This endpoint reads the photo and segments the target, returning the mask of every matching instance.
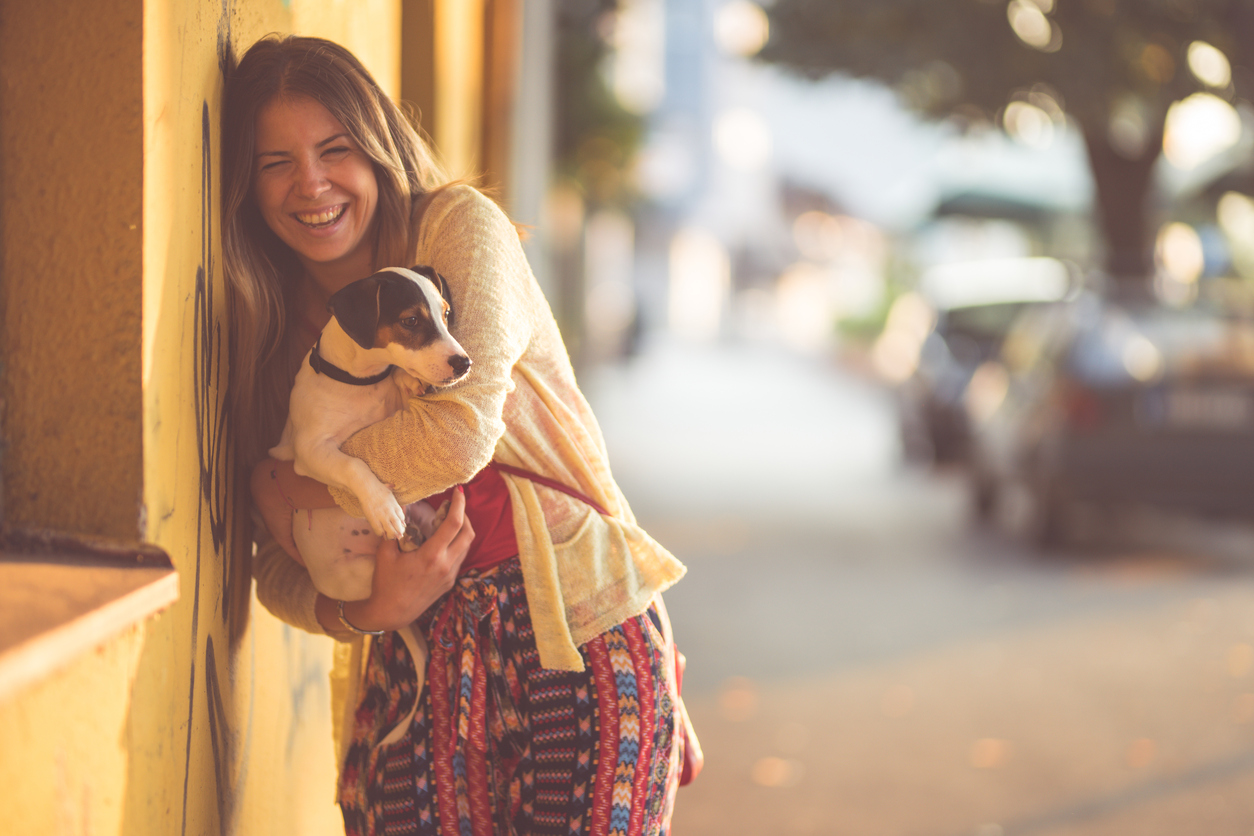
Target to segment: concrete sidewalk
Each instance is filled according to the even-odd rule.
[[[1190,546],[1192,534],[1113,551],[1044,559],[1008,539],[971,532],[961,482],[901,470],[891,397],[875,384],[827,364],[766,347],[700,348],[662,342],[623,368],[601,370],[584,383],[606,433],[614,471],[646,528],[687,562],[691,572],[667,597],[677,637],[690,659],[686,699],[706,752],[708,766],[696,784],[681,790],[674,822],[676,836],[743,834],[838,834],[845,836],[1016,836],[1023,834],[1130,836],[1254,836],[1254,573],[1250,571],[1253,536],[1238,532],[1226,558]]]
[[[1248,836],[1254,832],[1254,652],[1247,640],[1254,630],[1254,594],[1246,587],[1220,597],[1175,603],[1129,618],[1092,619],[954,646],[912,658],[819,679],[763,683],[729,680],[718,694],[689,697],[689,709],[706,750],[707,768],[696,783],[681,790],[673,831],[680,836],[715,834],[843,834],[863,836],[1018,836],[1022,834],[1067,834],[1091,836]]]

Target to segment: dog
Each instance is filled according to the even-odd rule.
[[[400,541],[403,548],[414,548],[437,527],[448,507],[437,510],[422,501],[403,509],[392,494],[363,461],[342,452],[339,446],[355,432],[400,410],[406,399],[463,380],[473,366],[470,358],[449,331],[453,313],[447,281],[431,267],[387,268],[343,288],[328,300],[332,317],[297,372],[290,398],[288,419],[279,443],[268,452],[274,459],[294,461],[295,473],[353,492],[365,513],[365,524],[336,508],[294,512],[293,536],[318,591],[339,600],[359,600],[370,596],[374,553],[381,536]]]

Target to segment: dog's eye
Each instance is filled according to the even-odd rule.
[[[408,328],[413,328],[417,326],[418,322],[418,316],[411,316],[400,320],[401,325]]]

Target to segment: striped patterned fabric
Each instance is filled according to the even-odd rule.
[[[667,657],[655,610],[630,619],[582,646],[584,673],[541,669],[517,558],[466,576],[418,622],[431,647],[426,686],[416,695],[413,662],[403,642],[393,633],[374,642],[356,713],[357,724],[343,773],[339,797],[348,836],[543,836],[653,836],[668,833],[680,759],[674,704],[664,672]],[[377,745],[417,700],[421,700],[406,736],[388,747]]]

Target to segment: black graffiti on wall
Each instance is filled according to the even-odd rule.
[[[239,535],[234,459],[230,449],[230,413],[226,401],[229,367],[224,323],[217,313],[216,293],[218,281],[214,267],[214,202],[211,122],[208,101],[202,101],[201,117],[200,254],[194,282],[192,347],[194,376],[193,393],[197,440],[198,493],[191,631],[193,647],[200,645],[200,615],[205,579],[203,571],[205,555],[218,561],[218,583],[214,625],[223,623],[228,633],[227,658],[218,660],[212,633],[206,636],[203,663],[192,662],[188,683],[186,757],[183,796],[182,833],[187,833],[189,781],[194,761],[193,738],[199,671],[202,666],[220,832],[232,832],[236,786],[231,774],[235,745],[231,706],[221,684],[220,664],[231,665],[235,642],[242,635],[247,616],[250,577],[244,546]]]

